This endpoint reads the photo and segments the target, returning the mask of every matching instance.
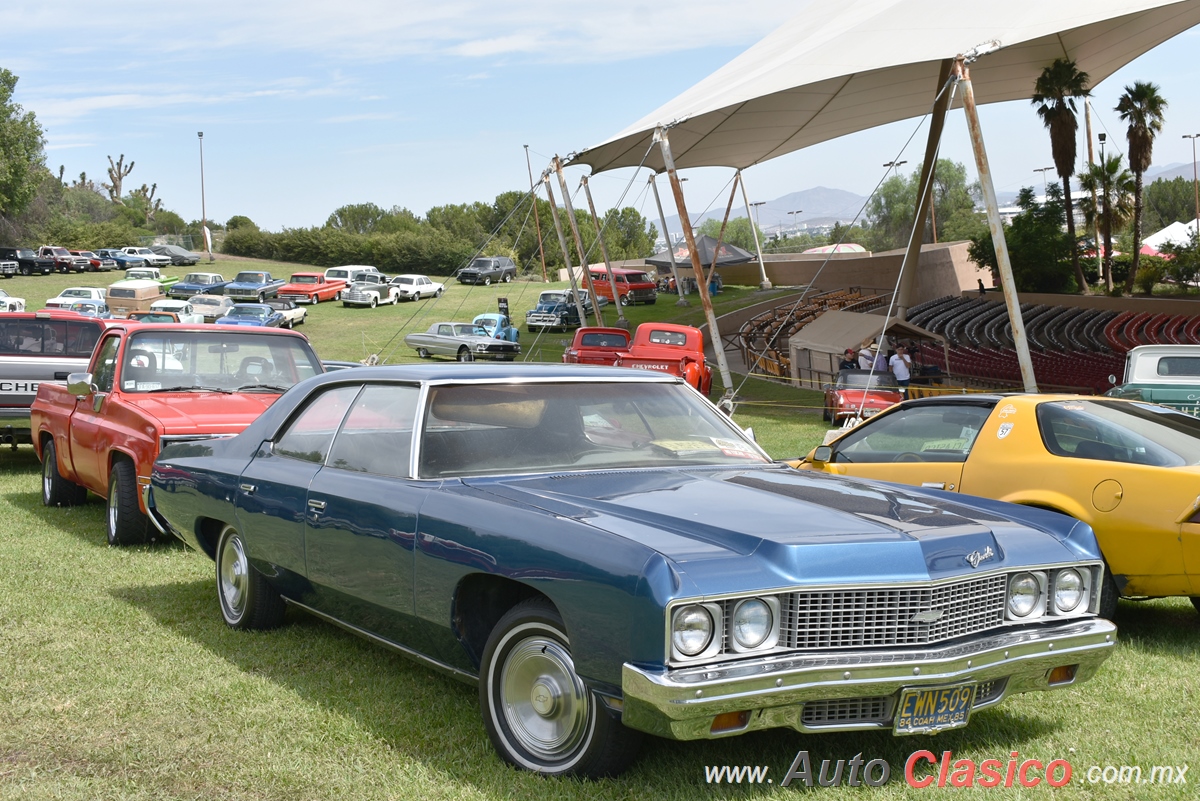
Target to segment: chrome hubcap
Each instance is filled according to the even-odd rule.
[[[51,486],[52,476],[51,471],[54,467],[50,458],[45,458],[43,462],[43,500],[48,503],[51,493]]]
[[[527,751],[545,759],[559,758],[577,745],[585,733],[588,721],[589,707],[586,690],[574,671],[570,655],[562,645],[551,639],[536,637],[523,640],[510,653],[500,677],[503,711],[510,730],[519,745]]]
[[[224,605],[232,617],[239,618],[244,613],[248,573],[248,564],[240,537],[235,535],[230,537],[222,550],[219,568],[220,591]]]
[[[110,491],[108,500],[107,519],[110,537],[115,536],[117,531],[119,514],[118,507],[118,484],[114,482]]]

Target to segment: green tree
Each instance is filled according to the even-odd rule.
[[[235,215],[230,217],[226,224],[226,229],[229,231],[240,229],[254,230],[255,231],[259,230],[258,226],[247,216],[243,215]]]
[[[1192,178],[1177,177],[1171,180],[1159,179],[1145,187],[1143,203],[1143,231],[1155,232],[1177,221],[1192,221],[1196,215],[1194,183]]]
[[[1135,183],[1129,171],[1123,167],[1120,154],[1102,157],[1100,162],[1089,165],[1089,169],[1080,175],[1080,187],[1084,194],[1080,201],[1080,206],[1088,225],[1097,228],[1103,240],[1104,275],[1106,286],[1112,286],[1112,242],[1114,235],[1132,219],[1134,212],[1134,199]],[[1127,278],[1126,291],[1132,291],[1132,279]],[[1135,279],[1137,261],[1129,272]]]
[[[45,167],[43,130],[32,112],[24,112],[23,108],[11,100],[19,78],[7,69],[0,68],[0,219],[8,220],[24,211],[36,195],[47,172]]]
[[[1013,275],[1018,291],[1027,292],[1064,292],[1072,288],[1070,253],[1074,250],[1073,241],[1064,230],[1065,208],[1062,191],[1057,183],[1047,186],[1046,202],[1040,204],[1036,201],[1033,187],[1025,187],[1018,192],[1017,204],[1021,210],[1006,227],[1005,238],[1008,247]],[[997,272],[997,261],[990,231],[973,240],[969,248],[969,257],[979,268]]]
[[[1167,273],[1183,286],[1187,286],[1196,280],[1200,273],[1200,242],[1194,229],[1190,232],[1188,244],[1165,243],[1162,248],[1162,252],[1172,257],[1165,267]]]
[[[1073,60],[1059,58],[1043,70],[1036,80],[1031,101],[1037,108],[1037,113],[1050,134],[1053,158],[1057,172],[1061,179],[1068,235],[1073,243],[1076,239],[1073,203],[1070,188],[1070,180],[1075,171],[1077,123],[1074,98],[1088,95],[1089,74],[1079,70]],[[1071,258],[1079,293],[1086,294],[1088,290],[1076,248],[1071,248]]]
[[[1162,131],[1165,110],[1168,103],[1159,93],[1159,86],[1148,82],[1136,82],[1126,88],[1115,108],[1122,120],[1127,123],[1128,158],[1134,181],[1133,233],[1132,268],[1125,287],[1126,292],[1131,291],[1140,264],[1141,228],[1143,204],[1143,174],[1150,167],[1155,136]]]
[[[729,221],[721,238],[723,242],[739,247],[752,253],[756,252],[754,232],[747,217],[735,217]],[[705,235],[717,239],[721,233],[721,221],[713,218],[706,218],[695,232],[700,235]],[[758,235],[760,243],[765,242],[766,239],[760,228]]]
[[[906,176],[894,175],[885,182],[871,199],[866,214],[871,233],[869,245],[875,251],[906,248],[911,235],[917,200],[920,190],[920,168]],[[940,158],[935,166],[933,181],[933,197],[938,241],[968,237],[975,227],[967,224],[968,219],[975,216],[973,195],[978,193],[978,183],[968,184],[966,168],[963,164]],[[926,224],[923,242],[934,242],[934,227]]]
[[[332,228],[350,233],[363,234],[372,233],[387,213],[375,203],[345,205],[335,210],[326,221],[325,227]]]

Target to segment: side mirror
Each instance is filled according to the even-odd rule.
[[[810,461],[815,464],[824,464],[832,461],[833,456],[833,452],[831,447],[827,445],[821,445],[814,449],[810,456]]]
[[[69,393],[78,398],[84,398],[96,392],[97,388],[92,382],[93,378],[92,373],[73,373],[68,375],[67,380],[67,388]]]
[[[1115,386],[1117,382],[1115,375],[1110,374],[1108,377],[1108,380],[1110,384]]]

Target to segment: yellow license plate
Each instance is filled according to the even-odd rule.
[[[950,686],[902,689],[894,723],[894,734],[904,734],[931,733],[966,726],[972,708],[976,689],[975,682]]]

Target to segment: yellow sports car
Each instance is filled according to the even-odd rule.
[[[795,467],[971,494],[1061,512],[1092,525],[1108,565],[1100,614],[1110,618],[1115,611],[1117,596],[1189,596],[1200,611],[1200,420],[1162,406],[1107,398],[1057,395],[963,395],[922,398],[903,402],[852,429],[791,464]]]

